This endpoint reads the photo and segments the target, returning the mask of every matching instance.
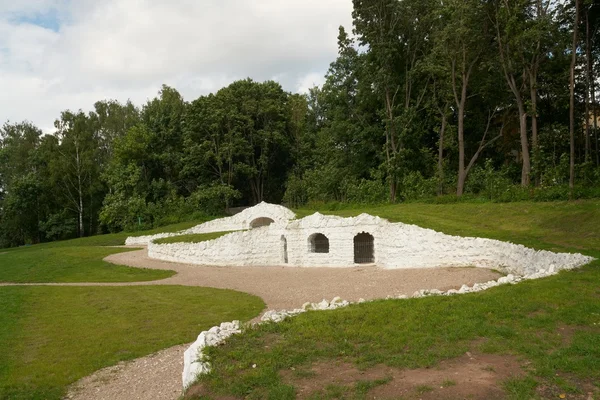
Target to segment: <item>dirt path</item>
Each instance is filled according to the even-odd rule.
[[[433,289],[446,290],[498,278],[498,274],[490,270],[475,268],[445,268],[386,270],[375,267],[339,268],[254,267],[224,267],[202,266],[165,262],[148,258],[146,249],[107,256],[104,260],[117,264],[143,268],[176,270],[177,275],[160,281],[138,283],[149,285],[174,285],[199,286],[232,289],[256,295],[264,300],[268,309],[286,309],[297,308],[307,301],[316,302],[338,296],[345,300],[354,301],[363,298],[368,300],[404,294],[408,296],[421,289]]]
[[[177,275],[160,281],[123,283],[42,284],[53,286],[121,286],[144,285],[177,285],[210,287],[232,289],[257,295],[265,301],[268,309],[290,309],[299,307],[307,301],[316,302],[338,296],[345,300],[356,301],[360,298],[375,299],[404,294],[409,295],[420,289],[434,289],[445,290],[499,278],[498,274],[489,270],[474,268],[450,268],[385,270],[374,267],[343,268],[241,267],[213,267],[164,262],[148,258],[146,249],[110,255],[104,260],[117,264],[143,268],[176,270]],[[184,345],[163,350],[155,354],[101,370],[79,381],[72,387],[67,399],[78,400],[176,400],[181,394],[181,379]]]

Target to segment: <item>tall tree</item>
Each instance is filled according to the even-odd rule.
[[[481,23],[484,19],[485,13],[484,4],[477,0],[449,0],[440,10],[441,19],[439,19],[436,31],[433,36],[435,45],[434,51],[430,58],[430,62],[438,65],[450,77],[452,98],[454,103],[457,122],[458,154],[457,196],[463,196],[467,176],[482,150],[488,145],[487,136],[491,121],[488,120],[487,128],[481,139],[480,145],[467,165],[466,161],[465,140],[465,116],[468,99],[478,92],[470,89],[473,76],[484,63],[485,53],[489,47],[489,30],[482,29]]]
[[[570,142],[570,157],[569,180],[569,186],[572,192],[574,187],[575,177],[575,69],[577,60],[578,42],[578,33],[580,13],[580,0],[575,0],[575,13],[573,27],[573,36],[571,50],[570,83],[569,81],[570,93],[570,103],[569,107],[570,113],[569,122]]]
[[[85,203],[88,196],[92,196],[100,179],[98,152],[99,146],[98,139],[90,119],[81,111],[75,113],[68,111],[64,111],[55,123],[56,131],[55,135],[59,141],[58,156],[53,162],[54,180],[60,185],[68,207],[77,214],[79,236],[83,237],[85,233],[84,221]]]
[[[353,0],[354,7],[353,16],[354,26],[360,45],[368,47],[369,60],[372,65],[374,87],[383,99],[385,120],[385,154],[391,202],[396,201],[399,178],[407,168],[407,142],[417,126],[415,122],[427,89],[427,80],[419,79],[416,68],[428,51],[430,44],[428,37],[431,30],[433,14],[431,12],[434,1],[401,0]]]

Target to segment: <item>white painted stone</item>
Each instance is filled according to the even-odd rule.
[[[234,216],[208,222],[181,233],[196,233],[233,230],[237,231],[213,240],[196,244],[190,243],[156,244],[147,238],[128,238],[128,245],[138,241],[146,241],[150,257],[163,260],[203,265],[228,266],[275,266],[286,265],[304,267],[352,267],[357,265],[354,261],[354,236],[365,231],[374,237],[374,251],[375,265],[385,269],[450,267],[471,266],[498,269],[507,273],[520,276],[529,276],[540,273],[553,274],[562,270],[575,268],[590,262],[592,258],[580,254],[558,253],[539,251],[510,243],[489,239],[452,236],[411,225],[391,222],[365,213],[353,218],[344,218],[336,216],[325,216],[319,213],[297,220],[293,219],[294,214],[283,207],[262,203]],[[329,253],[314,253],[310,251],[309,237],[316,233],[322,233],[329,238]],[[266,227],[246,230],[252,221],[262,217],[271,218],[276,222]]]
[[[210,372],[210,364],[203,359],[202,349],[208,346],[214,346],[219,344],[232,335],[241,332],[240,321],[234,321],[232,322],[225,322],[220,325],[200,333],[197,339],[184,353],[184,367],[182,375],[183,386],[184,390],[192,383],[196,380],[199,375]]]
[[[196,226],[192,228],[174,233],[164,233],[152,235],[128,237],[126,240],[126,245],[148,245],[151,240],[189,234],[195,234],[216,232],[235,231],[250,229],[252,222],[260,218],[269,218],[273,220],[275,225],[282,225],[295,218],[295,213],[288,209],[282,206],[262,202],[256,206],[246,209],[239,213],[232,216],[213,220]]]

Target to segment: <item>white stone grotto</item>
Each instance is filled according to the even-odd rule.
[[[354,267],[360,264],[368,264],[387,269],[415,268],[456,267],[472,266],[497,269],[503,272],[525,277],[533,274],[552,273],[565,269],[572,269],[588,263],[593,259],[580,254],[560,253],[534,249],[498,240],[447,235],[436,231],[402,223],[392,223],[382,218],[364,214],[351,218],[324,215],[317,213],[301,219],[295,219],[295,214],[283,206],[261,203],[233,216],[210,221],[180,232],[127,238],[126,245],[147,245],[149,257],[160,260],[201,265],[228,266],[281,266],[304,267]],[[196,233],[224,232],[233,231],[216,239],[198,243],[184,243],[156,244],[154,240],[165,237]]]
[[[231,217],[217,219],[180,232],[127,238],[126,245],[147,245],[149,257],[161,260],[201,265],[228,266],[271,266],[348,268],[366,264],[386,269],[453,267],[471,266],[497,269],[507,275],[496,280],[442,292],[438,290],[425,288],[414,293],[411,297],[461,294],[481,291],[504,284],[515,284],[523,280],[541,278],[588,264],[594,258],[576,253],[559,253],[533,249],[512,243],[489,239],[447,235],[436,231],[402,223],[392,223],[382,218],[364,214],[351,218],[324,215],[317,213],[301,219],[295,219],[295,213],[284,207],[263,202]],[[184,355],[183,388],[187,388],[199,375],[210,371],[210,365],[203,358],[202,348],[217,345],[233,334],[241,333],[240,321],[224,323],[201,333]],[[266,311],[261,321],[277,322],[310,310],[330,310],[352,304],[337,297],[330,302],[306,303],[299,309],[284,311]],[[156,244],[155,239],[181,235],[233,231],[214,240],[197,243]]]

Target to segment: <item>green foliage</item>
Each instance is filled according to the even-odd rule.
[[[163,84],[156,96],[139,107],[110,100],[97,102],[92,112],[64,111],[57,117],[54,134],[46,135],[30,123],[5,124],[0,130],[0,247],[102,233],[149,228],[204,215],[218,215],[230,206],[247,206],[263,201],[299,206],[312,203],[374,203],[406,201],[455,202],[448,195],[498,202],[590,198],[600,193],[600,156],[595,127],[583,135],[586,108],[593,111],[591,80],[587,75],[587,60],[591,79],[600,75],[600,36],[592,34],[600,25],[597,7],[582,7],[581,30],[575,81],[575,157],[570,160],[569,109],[569,79],[574,10],[570,3],[549,6],[552,2],[459,0],[353,0],[352,33],[342,26],[337,32],[338,57],[330,63],[323,86],[310,88],[306,94],[290,94],[275,81],[238,80],[212,94],[186,102],[176,89]],[[575,187],[567,189],[571,160],[575,165]],[[527,173],[527,155],[531,158],[531,174]]]
[[[209,215],[219,215],[235,200],[241,198],[241,193],[230,186],[222,184],[215,184],[208,186],[202,186],[197,188],[186,200],[186,201],[192,208],[202,210]]]

